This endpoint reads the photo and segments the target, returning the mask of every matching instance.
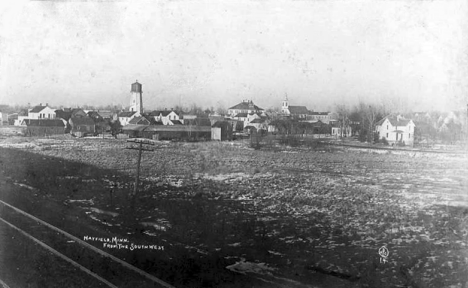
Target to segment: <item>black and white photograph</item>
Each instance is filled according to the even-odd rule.
[[[160,287],[195,288],[468,288],[468,0],[98,0],[19,0],[0,2],[0,288]]]

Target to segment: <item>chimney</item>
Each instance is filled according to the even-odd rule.
[[[171,111],[173,111],[173,108],[171,108]]]
[[[42,103],[40,103],[39,106],[42,106]]]
[[[47,102],[45,106],[48,106],[48,104]]]

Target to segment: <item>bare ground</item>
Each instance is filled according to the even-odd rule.
[[[140,242],[154,243],[165,247],[164,251],[115,251],[115,253],[173,283],[193,287],[234,287],[246,284],[236,276],[246,274],[259,280],[255,287],[272,284],[285,287],[462,287],[468,286],[468,159],[466,155],[446,155],[414,152],[362,151],[355,149],[334,147],[330,149],[280,148],[265,150],[251,150],[243,142],[219,143],[181,143],[159,142],[156,152],[144,152],[142,159],[142,182],[135,211],[129,210],[129,197],[136,166],[136,151],[123,149],[128,144],[117,140],[87,139],[50,139],[8,138],[1,142],[2,180],[23,191],[22,206],[34,205],[33,199],[52,202],[63,207],[66,221],[76,221],[75,217],[91,223],[91,233],[106,235],[124,235]],[[387,247],[390,255],[384,260],[377,252],[383,246]],[[41,213],[37,207],[30,207],[31,212]]]

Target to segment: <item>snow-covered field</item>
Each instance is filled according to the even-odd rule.
[[[228,143],[181,143],[159,142],[156,152],[143,152],[141,175],[142,183],[140,196],[145,202],[138,212],[139,222],[147,237],[159,237],[192,249],[202,256],[211,253],[221,254],[232,262],[224,268],[238,273],[262,274],[270,280],[276,277],[302,282],[307,273],[322,273],[354,280],[350,283],[359,287],[461,287],[468,282],[468,156],[461,154],[437,154],[414,152],[372,150],[334,147],[333,152],[299,148],[267,150],[253,150],[238,142]],[[131,176],[135,174],[136,151],[125,149],[125,141],[92,139],[68,140],[40,140],[26,143],[4,143],[28,149],[34,153],[85,163],[109,170],[105,176],[96,180],[108,189],[130,190],[133,184],[121,179],[120,173]],[[95,221],[103,221],[103,225],[119,226],[123,224],[118,206],[114,212],[103,208],[108,198],[98,195],[93,199],[70,199],[66,204],[82,206],[85,213]],[[377,252],[383,245],[389,250],[389,256],[384,259]],[[64,177],[63,181],[91,181],[92,175],[76,179]]]

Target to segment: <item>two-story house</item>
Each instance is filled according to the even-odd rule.
[[[375,127],[375,131],[378,133],[379,139],[385,138],[390,144],[400,143],[404,143],[406,145],[414,145],[414,130],[415,126],[414,122],[410,119],[406,119],[399,115],[395,116],[387,116],[382,119],[376,123]]]
[[[56,117],[55,109],[50,108],[47,103],[46,103],[45,107],[41,102],[40,105],[36,106],[31,109],[28,110],[28,119],[55,119]]]
[[[265,110],[255,105],[252,100],[243,100],[242,102],[236,105],[229,108],[228,111],[228,115],[232,118],[236,117],[238,118],[251,113],[263,113],[264,111]]]

